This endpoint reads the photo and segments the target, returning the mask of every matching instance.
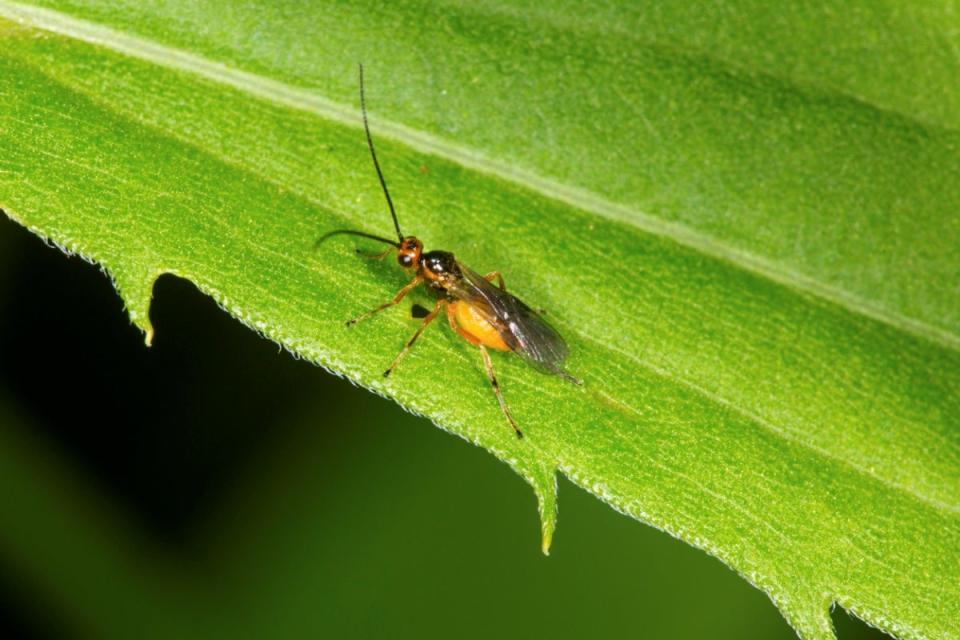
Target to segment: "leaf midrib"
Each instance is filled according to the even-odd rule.
[[[611,201],[589,190],[560,183],[552,179],[486,156],[466,146],[378,117],[376,123],[379,136],[392,139],[420,152],[438,157],[483,174],[509,182],[553,200],[673,241],[712,258],[720,260],[793,289],[839,305],[857,315],[872,319],[960,353],[960,336],[949,330],[878,305],[844,289],[831,285],[747,251],[734,247],[682,224],[653,217],[632,207]],[[231,68],[221,63],[137,36],[125,34],[108,27],[51,10],[0,0],[0,15],[37,28],[103,47],[124,55],[197,76],[238,90],[270,103],[288,107],[359,130],[361,123],[356,108],[340,104],[304,89],[249,72]],[[853,96],[839,95],[880,111],[890,111]],[[733,70],[743,70],[723,59],[715,58]],[[778,79],[796,87],[793,79]],[[911,119],[926,130],[930,125]]]

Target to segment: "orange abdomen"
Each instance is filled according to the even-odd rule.
[[[458,301],[449,304],[453,309],[453,313],[457,323],[464,332],[475,339],[475,344],[481,344],[490,348],[502,351],[509,351],[510,349],[493,326],[476,311],[475,307],[462,301]]]

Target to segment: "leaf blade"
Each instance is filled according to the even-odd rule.
[[[945,535],[920,553],[908,544],[927,531],[957,532],[958,447],[949,417],[956,414],[957,355],[954,350],[794,290],[691,247],[602,218],[486,172],[420,153],[401,133],[381,146],[405,201],[420,204],[416,225],[481,269],[510,265],[507,282],[527,299],[547,306],[575,347],[573,371],[588,380],[588,407],[560,381],[543,380],[508,359],[499,360],[512,405],[539,419],[539,433],[519,449],[493,407],[473,357],[455,339],[434,337],[405,368],[403,381],[388,386],[376,377],[408,323],[395,317],[343,336],[344,290],[351,291],[350,305],[386,298],[397,275],[386,268],[350,263],[348,249],[309,256],[317,228],[371,223],[363,209],[380,209],[374,185],[356,201],[350,186],[369,184],[366,151],[355,128],[220,88],[208,78],[195,79],[81,45],[6,27],[4,34],[24,46],[6,48],[4,76],[22,80],[6,103],[14,126],[4,146],[14,150],[0,179],[0,193],[21,222],[100,261],[115,279],[133,315],[145,327],[152,281],[163,271],[189,277],[239,319],[296,352],[396,399],[499,455],[534,485],[547,516],[552,510],[555,467],[619,509],[710,551],[772,595],[796,628],[809,637],[829,637],[828,607],[833,598],[877,625],[908,637],[939,637],[956,631],[925,595],[956,577],[956,536]],[[866,538],[891,575],[923,574],[923,580],[892,606],[886,594],[904,585],[861,580],[837,556],[864,565],[877,559],[802,523],[805,506],[849,536]],[[787,528],[766,525],[745,533],[745,523],[763,522],[763,498],[780,501]],[[433,362],[443,362],[460,404],[431,385]],[[22,193],[37,178],[50,185],[85,185],[64,191],[78,200],[65,203],[56,189]],[[245,141],[270,140],[255,162],[241,155]],[[554,425],[540,409],[545,396],[565,423]],[[41,122],[29,118],[37,105],[51,106]],[[465,184],[470,185],[471,203],[457,202]],[[873,518],[882,524],[877,531],[861,524]],[[83,122],[96,130],[75,130],[79,113]],[[29,145],[42,125],[41,145]],[[330,186],[313,186],[319,174]],[[317,169],[302,158],[319,158]]]

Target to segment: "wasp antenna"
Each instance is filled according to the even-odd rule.
[[[368,145],[375,168],[394,223],[398,238],[402,242],[404,237],[400,229],[394,206],[384,177],[376,155],[374,145],[368,123],[368,118],[365,103],[364,72],[362,62],[359,66],[360,97],[363,120]]]
[[[327,233],[320,237],[315,243],[314,250],[317,250],[321,244],[329,238],[336,235],[354,235],[382,242],[400,248],[400,243],[383,237],[356,230],[340,229],[342,230],[334,230]]]

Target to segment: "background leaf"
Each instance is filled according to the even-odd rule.
[[[863,59],[827,56],[834,67],[824,83],[812,82],[819,52],[785,70],[776,65],[793,54],[752,41],[744,25],[764,24],[756,9],[732,7],[724,28],[691,28],[680,40],[654,37],[673,14],[602,13],[581,22],[574,6],[535,16],[503,5],[471,10],[403,5],[387,11],[200,10],[96,4],[71,8],[116,30],[57,14],[0,2],[0,13],[35,26],[3,22],[3,158],[0,165],[0,201],[16,220],[104,265],[116,282],[135,322],[146,328],[152,281],[164,271],[188,277],[244,322],[289,348],[391,397],[489,449],[510,464],[536,488],[550,539],[555,468],[619,509],[713,553],[771,595],[794,627],[807,637],[830,637],[829,604],[836,601],[877,626],[907,637],[957,636],[958,340],[957,155],[950,110],[909,90],[911,83],[931,81],[952,62],[907,35],[880,58],[916,51],[882,83],[869,73],[842,74]],[[369,66],[373,109],[395,120],[374,124],[404,225],[432,246],[450,248],[474,268],[503,270],[509,287],[536,306],[546,306],[573,346],[571,370],[589,383],[583,391],[538,375],[509,358],[495,362],[528,442],[516,443],[501,421],[471,349],[438,330],[386,385],[378,375],[412,325],[401,312],[345,334],[341,321],[389,296],[402,282],[395,268],[354,261],[348,245],[314,257],[309,245],[324,228],[359,225],[374,232],[387,226],[354,113],[353,52]],[[862,8],[832,41],[812,15],[770,18],[823,45],[881,22],[896,33],[904,15]],[[931,59],[940,61],[919,79],[909,71]]]

